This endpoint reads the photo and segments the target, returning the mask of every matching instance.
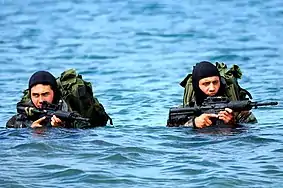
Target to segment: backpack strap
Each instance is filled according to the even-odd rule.
[[[25,89],[22,93],[23,93],[23,96],[20,102],[26,102],[30,101],[30,98],[29,89]]]
[[[191,103],[193,103],[194,99],[195,92],[194,92],[192,84],[192,74],[188,74],[186,77],[180,84],[184,89],[185,87],[184,91],[183,100],[183,106],[187,105]]]

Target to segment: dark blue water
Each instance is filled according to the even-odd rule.
[[[155,1],[129,0],[64,1],[44,0],[1,0],[0,5],[0,140],[0,187],[171,187],[281,187],[283,180],[283,116],[282,106],[252,110],[260,122],[254,125],[246,125],[241,129],[212,132],[178,128],[166,128],[166,123],[169,107],[176,106],[182,103],[183,89],[178,85],[197,61],[205,60],[225,62],[229,65],[238,64],[244,74],[239,84],[251,92],[255,101],[278,101],[282,104],[283,47],[283,0],[262,1],[258,0],[235,0],[231,1],[221,0],[202,1],[168,0]],[[89,130],[50,129],[41,131],[26,129],[5,129],[5,122],[16,112],[15,105],[22,95],[21,91],[25,89],[30,75],[38,70],[48,70],[57,76],[67,68],[75,68],[87,80],[92,82],[95,94],[113,119],[115,125]]]

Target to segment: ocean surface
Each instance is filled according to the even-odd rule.
[[[130,187],[257,187],[282,187],[283,181],[283,83],[283,0],[262,1],[258,0],[213,0],[207,1],[188,0],[63,0],[0,0],[0,162],[0,187],[7,188],[60,187],[113,187],[117,188]],[[192,69],[193,64],[203,60],[224,62],[231,66],[238,63],[243,73],[240,85],[250,91],[254,101],[279,101],[279,106],[254,109],[253,113],[257,116],[259,123],[232,130],[199,131],[188,128],[166,128],[169,108],[182,104],[183,89],[179,84]],[[92,82],[95,95],[112,118],[115,125],[86,130],[57,128],[44,130],[18,129],[5,129],[6,122],[16,111],[16,104],[20,99],[31,75],[37,70],[48,70],[58,77],[65,69],[74,68],[88,81]]]

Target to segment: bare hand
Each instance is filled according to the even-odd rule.
[[[45,119],[47,118],[45,116],[37,120],[32,123],[31,128],[38,128],[43,126],[40,124],[44,119]]]
[[[62,120],[57,117],[54,115],[53,115],[51,119],[51,125],[54,127],[63,125],[63,124]]]
[[[218,118],[221,120],[223,120],[225,124],[234,124],[234,119],[233,110],[229,108],[225,108],[225,109],[224,111],[220,111],[218,114]]]
[[[219,116],[215,114],[203,114],[198,117],[196,117],[194,121],[195,121],[195,126],[198,128],[203,128],[209,126],[213,125],[212,124],[212,120],[211,122],[210,118],[216,118]]]

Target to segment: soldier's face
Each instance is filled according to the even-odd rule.
[[[199,87],[203,93],[209,96],[213,96],[216,95],[220,87],[220,78],[217,76],[214,76],[210,77],[204,78],[200,80],[199,81]]]
[[[48,103],[52,103],[53,101],[54,96],[54,92],[51,88],[50,85],[46,85],[38,84],[31,88],[31,98],[32,102],[37,108],[41,108],[42,104],[43,101],[47,101]]]

